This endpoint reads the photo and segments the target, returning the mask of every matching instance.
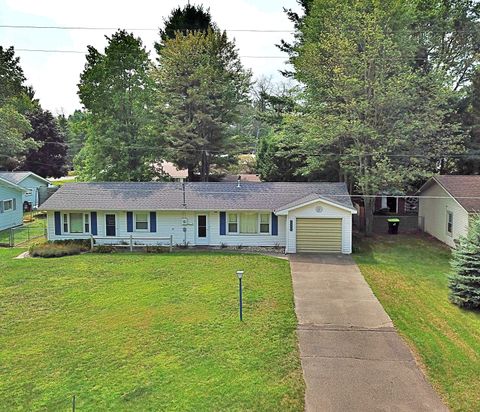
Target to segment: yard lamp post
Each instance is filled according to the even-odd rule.
[[[239,270],[236,273],[237,276],[239,280],[239,311],[240,321],[243,321],[243,314],[242,295],[242,279],[244,272],[245,271]]]

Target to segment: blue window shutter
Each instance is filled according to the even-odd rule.
[[[219,216],[220,220],[220,235],[226,235],[226,212],[220,212]]]
[[[61,235],[61,216],[60,212],[54,212],[55,228],[55,235]]]
[[[127,232],[133,232],[133,212],[127,212]]]
[[[16,198],[13,198],[13,210],[16,210]]]
[[[97,221],[97,212],[91,212],[91,234],[95,236],[98,234]]]
[[[150,232],[156,232],[157,230],[156,212],[152,211],[151,213],[150,211]]]
[[[271,231],[272,235],[277,236],[278,234],[278,216],[276,215],[272,212],[272,229]]]

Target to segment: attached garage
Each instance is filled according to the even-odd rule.
[[[308,196],[300,199],[274,212],[279,216],[286,216],[286,253],[336,253],[349,254],[352,250],[352,215],[356,213],[347,191],[345,196],[335,196],[334,200],[321,197],[317,194]]]
[[[296,239],[296,249],[297,253],[342,253],[342,218],[297,218]]]

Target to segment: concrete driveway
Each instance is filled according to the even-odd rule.
[[[426,380],[416,363],[409,349],[397,333],[390,319],[364,279],[351,257],[342,255],[291,255],[290,260],[293,282],[301,359],[306,385],[306,411],[447,411],[439,397]]]

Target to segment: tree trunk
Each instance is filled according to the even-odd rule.
[[[364,199],[365,211],[365,235],[370,237],[373,233],[373,213],[374,209],[375,199],[374,197],[365,197]]]
[[[202,152],[201,165],[201,181],[206,183],[209,179],[209,161],[207,152],[205,150]]]
[[[188,171],[188,181],[192,182],[193,180],[194,182],[194,166],[192,165],[188,165],[187,169]]]

